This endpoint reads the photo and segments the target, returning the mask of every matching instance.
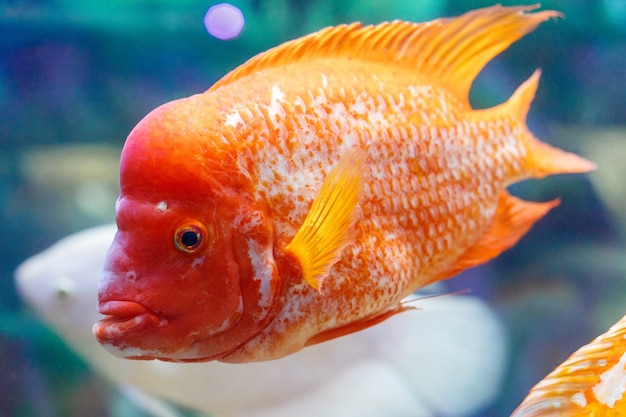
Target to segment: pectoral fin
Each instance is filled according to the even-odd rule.
[[[359,149],[353,149],[345,153],[340,160],[327,176],[322,185],[320,191],[304,221],[289,244],[285,248],[286,252],[290,253],[299,261],[304,278],[311,287],[319,290],[324,280],[328,275],[332,266],[338,261],[344,248],[354,242],[356,238],[356,232],[354,226],[360,214],[359,204],[364,184],[363,180],[365,168],[365,153]]]

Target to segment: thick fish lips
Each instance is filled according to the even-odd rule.
[[[141,304],[133,301],[108,301],[100,304],[98,309],[100,313],[106,315],[107,317],[97,322],[93,328],[93,332],[99,342],[104,344],[119,345],[120,340],[130,335],[135,336],[139,334],[156,328],[166,326],[167,320],[159,316]]]

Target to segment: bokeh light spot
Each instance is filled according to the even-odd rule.
[[[217,38],[223,40],[229,40],[237,37],[243,29],[245,23],[243,14],[239,8],[227,3],[221,3],[211,7],[207,12],[204,19],[204,23],[208,33]]]

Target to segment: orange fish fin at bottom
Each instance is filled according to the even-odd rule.
[[[549,416],[590,417],[596,416],[615,417],[626,415],[626,315],[605,333],[581,348],[531,389],[530,393],[510,417],[532,417]]]
[[[530,202],[522,200],[512,196],[506,191],[502,191],[499,195],[497,209],[492,223],[481,237],[446,270],[432,281],[436,281],[448,278],[468,268],[480,265],[497,256],[517,243],[520,238],[528,232],[532,225],[560,203],[558,199],[543,203]]]
[[[329,274],[331,267],[340,259],[343,249],[356,241],[356,231],[354,226],[360,215],[359,202],[361,198],[364,183],[363,179],[365,170],[365,152],[359,149],[352,149],[345,153],[323,182],[320,191],[302,225],[298,230],[290,243],[285,247],[285,251],[293,255],[299,261],[303,276],[306,282],[312,287],[319,290],[324,280]]]
[[[373,317],[369,317],[335,328],[329,329],[315,335],[306,342],[305,346],[310,346],[360,331],[382,322],[394,315],[409,310],[414,309],[415,308],[401,304],[400,304],[396,306],[383,312],[383,313]]]

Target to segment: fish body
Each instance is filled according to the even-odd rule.
[[[513,413],[511,417],[531,417],[535,416],[550,417],[589,417],[600,416],[613,417],[626,416],[626,315],[606,332],[578,350],[541,381],[531,389],[530,393]]]
[[[584,172],[594,168],[591,162],[541,143],[526,129],[525,118],[539,80],[537,72],[505,103],[490,109],[472,110],[467,97],[473,78],[492,57],[557,12],[526,13],[533,7],[494,7],[427,23],[391,22],[376,26],[346,25],[325,29],[258,55],[220,80],[205,93],[168,103],[148,114],[129,135],[121,156],[121,192],[117,205],[118,232],[109,251],[99,290],[99,311],[109,317],[93,326],[97,339],[113,353],[127,358],[181,361],[215,360],[245,362],[278,358],[308,346],[363,329],[405,309],[401,300],[418,288],[484,262],[513,245],[540,218],[558,203],[526,203],[507,194],[505,188],[518,180],[558,173]]]
[[[51,327],[96,373],[112,382],[146,411],[143,415],[158,417],[173,416],[172,412],[156,412],[153,402],[158,398],[217,417],[315,417],[320,416],[403,417],[456,416],[469,415],[492,401],[500,388],[506,361],[506,339],[504,330],[495,313],[480,298],[469,296],[424,297],[415,303],[420,309],[396,316],[372,328],[308,348],[276,361],[257,362],[239,366],[213,361],[193,365],[155,361],[125,361],[111,355],[99,346],[91,331],[94,322],[102,317],[95,309],[98,280],[104,264],[105,255],[117,230],[116,224],[88,229],[68,236],[46,250],[24,261],[15,272],[16,287],[24,303],[37,313],[38,318]],[[34,350],[44,355],[48,350],[46,345]],[[147,400],[142,394],[156,396]],[[70,402],[74,395],[65,395]]]

